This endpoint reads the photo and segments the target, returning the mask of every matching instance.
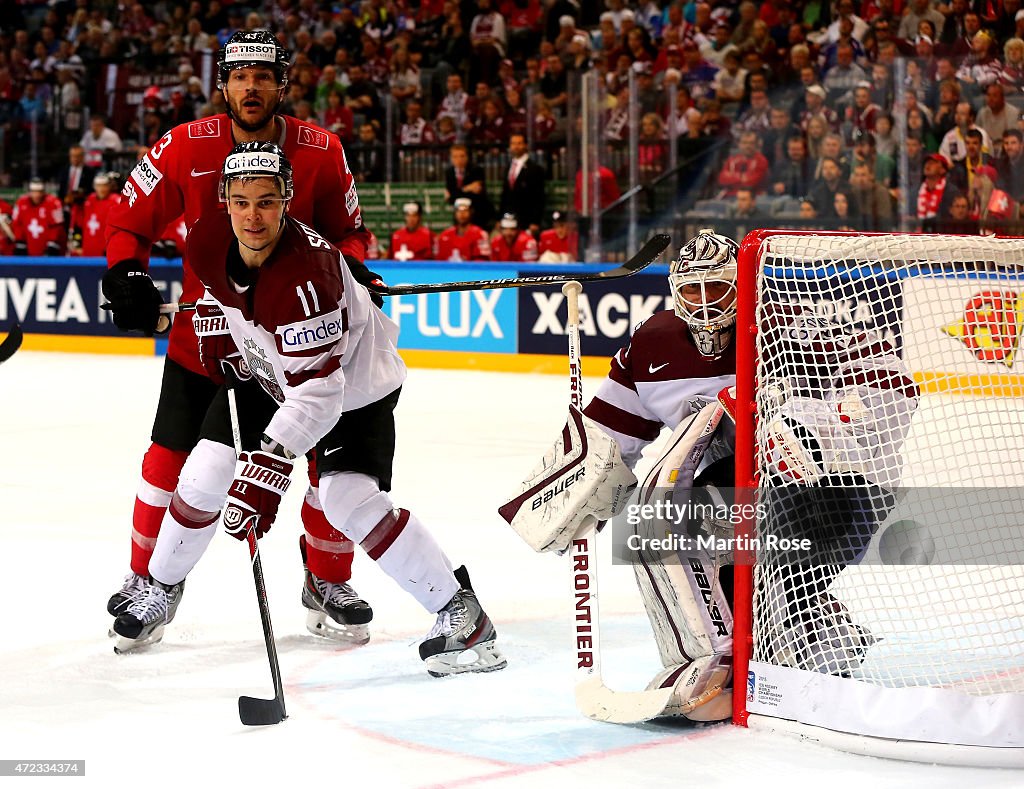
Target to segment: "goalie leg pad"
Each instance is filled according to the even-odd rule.
[[[618,444],[593,421],[571,406],[569,419],[561,435],[527,479],[523,482],[516,497],[500,508],[499,513],[535,552],[565,551],[573,538],[589,520],[605,521],[625,509],[630,492],[636,487],[636,478],[622,459]]]

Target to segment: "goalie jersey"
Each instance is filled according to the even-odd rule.
[[[637,327],[629,343],[617,352],[611,362],[609,374],[584,412],[617,441],[625,464],[635,467],[645,446],[655,440],[664,426],[674,430],[682,421],[715,400],[719,391],[735,384],[735,350],[732,344],[721,357],[710,359],[700,355],[685,323],[671,309],[656,313]],[[730,433],[725,439],[732,443],[731,427],[723,425]]]

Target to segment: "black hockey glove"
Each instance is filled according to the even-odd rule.
[[[357,282],[368,288],[372,302],[379,308],[383,307],[383,296],[372,289],[371,286],[379,288],[385,285],[380,275],[370,270],[364,263],[349,255],[344,255],[344,258],[350,270]]]
[[[27,256],[27,242],[18,240],[14,243],[14,247],[13,254],[16,256]]]
[[[123,331],[137,330],[142,332],[147,336],[152,336],[156,331],[160,314],[159,309],[164,300],[140,261],[128,258],[108,269],[102,280],[102,290],[109,303],[115,325]]]
[[[63,253],[59,244],[54,241],[48,241],[45,250],[45,255],[49,257],[54,257],[61,256]]]

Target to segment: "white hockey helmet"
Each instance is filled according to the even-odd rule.
[[[736,289],[738,244],[730,238],[717,234],[712,229],[700,229],[696,236],[681,248],[678,255],[670,264],[669,283],[672,290],[676,315],[687,324],[700,353],[708,357],[717,357],[726,350],[733,337],[736,317]]]

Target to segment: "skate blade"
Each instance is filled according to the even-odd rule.
[[[431,676],[439,678],[464,673],[483,673],[501,670],[507,666],[507,661],[498,650],[494,641],[488,641],[459,652],[443,653],[431,656],[424,661],[428,672]]]
[[[306,627],[311,634],[336,642],[355,646],[367,644],[370,640],[370,633],[367,625],[347,624],[336,623],[323,612],[310,610],[307,614]]]
[[[133,639],[127,638],[114,633],[116,640],[114,647],[115,654],[125,654],[136,651],[160,642],[164,633],[165,625],[160,625],[149,634],[141,638]]]

